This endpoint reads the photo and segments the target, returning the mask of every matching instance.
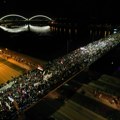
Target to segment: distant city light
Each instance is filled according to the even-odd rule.
[[[112,60],[111,64],[114,64]]]
[[[113,29],[113,32],[114,34],[117,33],[117,29]]]

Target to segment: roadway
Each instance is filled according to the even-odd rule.
[[[23,69],[19,67],[14,65],[15,64],[10,63],[5,60],[1,58],[0,59],[0,84],[5,83],[9,80],[13,79],[11,78],[13,77],[17,77],[23,73],[24,69]]]
[[[71,100],[68,100],[66,104],[63,106],[51,116],[55,118],[58,120],[107,120],[107,119],[95,113],[79,104]]]
[[[81,95],[77,98],[75,97],[78,96],[78,92],[80,87],[81,87],[83,80],[81,79],[88,79],[87,74],[84,78],[84,75],[87,73],[81,72],[82,76],[81,78],[78,74],[79,77],[70,79],[65,83],[61,85],[54,90],[48,94],[43,98],[36,104],[26,111],[25,110],[26,120],[30,120],[34,119],[39,120],[48,120],[53,118],[56,120],[92,120],[107,120],[107,119],[90,109],[84,106],[79,102],[77,101],[81,99]],[[79,93],[80,95],[82,93]],[[98,106],[93,106],[96,107]]]
[[[0,53],[2,51],[6,51],[6,54],[10,55],[11,53],[13,56],[17,56],[17,57],[22,59],[22,58],[26,59],[26,61],[30,62],[35,64],[35,66],[31,66],[26,64],[22,62],[17,62],[19,61],[12,59],[14,58],[9,58],[7,59],[3,57],[6,57],[2,54],[0,54],[0,84],[5,83],[10,80],[14,78],[12,77],[18,77],[18,76],[23,74],[25,72],[29,70],[31,70],[37,67],[37,65],[42,65],[43,67],[46,63],[46,61],[35,59],[37,58],[32,57],[19,53],[16,52],[8,49],[3,50],[5,49],[0,49]]]

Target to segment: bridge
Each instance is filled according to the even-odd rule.
[[[9,14],[7,15],[6,15],[0,18],[0,23],[14,22],[21,21],[21,22],[24,21],[24,22],[27,21],[35,21],[33,20],[38,21],[44,21],[42,20],[49,21],[53,21],[52,18],[49,17],[45,15],[35,15],[29,18],[27,18],[21,15],[15,14]]]
[[[53,89],[55,89],[56,85],[60,86],[61,83],[63,83],[69,78],[76,75],[77,73],[82,71],[84,70],[100,58],[104,55],[109,51],[115,47],[120,44],[120,33],[114,33],[116,34],[112,34],[104,38],[102,38],[97,41],[92,42],[85,46],[79,48],[59,58],[52,61],[49,61],[45,68],[42,71],[38,69],[36,69],[27,74],[26,80],[23,80],[22,83],[22,88],[20,88],[20,85],[15,82],[16,81],[15,79],[11,80],[11,82],[6,85],[2,86],[0,89],[0,95],[1,93],[0,99],[2,102],[6,102],[9,104],[10,101],[14,102],[15,100],[16,102],[12,104],[9,108],[11,109],[7,110],[10,112],[12,111],[10,110],[16,107],[17,110],[25,108],[32,104],[32,102],[40,101],[39,100],[40,98],[49,92]],[[34,96],[27,96],[27,98],[24,97],[22,98],[22,95],[17,93],[17,89],[19,85],[19,88],[25,91],[24,92],[22,94],[26,95],[26,91],[29,89],[29,93],[28,91],[27,94],[31,95],[32,94]],[[10,91],[12,92],[12,96],[9,96],[8,91]],[[4,113],[4,106],[2,106],[1,108]],[[26,102],[26,104],[21,104],[24,103],[23,101],[28,101],[28,103]],[[30,84],[34,85],[29,88],[29,87]],[[18,102],[19,106],[14,105],[17,104]],[[33,78],[35,78],[34,81],[33,83]],[[18,99],[18,98],[20,98],[22,99]],[[30,99],[30,101],[27,100]],[[4,116],[0,116],[1,117],[3,117]],[[7,99],[4,98],[9,98]]]
[[[112,49],[120,43],[120,33],[115,33],[117,34],[112,34],[107,37],[99,39],[98,41],[95,41],[83,47],[81,47],[64,56],[57,59],[53,61],[51,65],[48,64],[47,71],[49,71],[49,73],[52,73],[52,76],[59,75],[65,73],[65,71],[68,71],[74,68],[76,69],[77,67],[77,70],[81,71],[88,67],[104,55],[110,50]],[[55,70],[53,68],[54,66]],[[67,68],[66,66],[67,63]],[[47,76],[47,73],[46,74]]]
[[[34,96],[31,101],[31,97],[22,98],[21,96],[22,95],[17,93],[17,90],[20,85],[16,83],[16,80],[11,80],[11,82],[6,85],[6,84],[0,88],[0,98],[1,104],[6,101],[6,105],[1,105],[1,108],[0,108],[3,113],[6,112],[4,108],[5,106],[9,108],[8,110],[11,114],[11,109],[15,108],[15,106],[17,110],[22,109],[28,107],[34,102],[39,101],[40,98],[49,91],[53,89],[53,86],[58,85],[65,82],[66,80],[67,79],[71,77],[76,75],[77,73],[82,71],[89,67],[92,64],[104,55],[109,51],[114,48],[118,45],[120,44],[120,33],[118,32],[114,34],[112,34],[104,38],[102,38],[97,41],[95,41],[77,49],[59,58],[52,61],[49,61],[45,68],[43,71],[36,69],[27,74],[27,77],[25,81],[21,79],[19,80],[22,80],[22,89],[24,88],[24,93],[21,93],[25,95],[28,87],[29,89],[29,91],[27,94],[32,94],[32,96]],[[8,91],[12,91],[12,96],[9,96]],[[21,103],[25,103],[22,101],[29,101],[29,103],[23,104]],[[30,83],[32,83],[33,87],[32,86],[29,88],[29,82]],[[15,102],[15,103],[9,105],[10,101]],[[37,78],[36,75],[36,74],[39,76],[43,76]],[[35,78],[33,84],[32,82],[33,80],[31,79]],[[18,106],[14,104],[18,104],[20,106]],[[1,115],[0,117],[4,117],[0,114]],[[38,88],[40,89],[35,89]],[[17,99],[20,98],[22,99]]]
[[[0,18],[0,28],[4,30],[5,31],[9,32],[16,33],[24,31],[28,31],[31,26],[33,32],[34,31],[36,30],[42,32],[40,31],[45,31],[44,28],[44,26],[49,26],[53,20],[53,19],[45,15],[36,15],[29,18],[27,18],[21,15],[15,14],[8,14],[10,15],[6,15]],[[37,28],[33,27],[35,26],[39,26]],[[41,30],[42,28],[43,26],[43,30]]]

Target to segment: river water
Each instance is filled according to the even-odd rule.
[[[6,47],[10,49],[12,49],[19,52],[27,54],[31,56],[33,56],[42,59],[49,60],[53,59],[58,58],[58,57],[68,53],[69,52],[75,49],[88,43],[89,42],[89,38],[86,38],[86,36],[83,36],[82,27],[81,30],[77,29],[67,28],[51,28],[50,31],[46,32],[47,33],[38,32],[34,33],[36,32],[27,31],[19,33],[9,33],[5,31],[1,30],[0,34],[1,36],[1,41],[0,39],[1,47]]]

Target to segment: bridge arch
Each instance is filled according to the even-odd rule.
[[[35,18],[40,17],[41,17],[45,18],[51,21],[53,20],[49,17],[45,15],[36,15],[28,19],[31,20]]]
[[[11,17],[12,16],[21,18],[25,20],[27,20],[27,18],[21,15],[15,14],[10,14],[6,15],[0,18],[0,20],[2,20],[8,17]]]

